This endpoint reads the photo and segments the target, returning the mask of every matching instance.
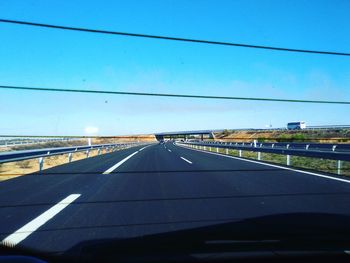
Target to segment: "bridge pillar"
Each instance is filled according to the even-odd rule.
[[[215,139],[214,133],[212,132],[210,133],[209,134],[209,139]]]
[[[160,141],[164,139],[164,136],[162,135],[157,135],[155,136],[157,141]]]

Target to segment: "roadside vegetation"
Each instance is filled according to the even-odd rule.
[[[215,133],[216,140],[223,141],[242,142],[246,142],[251,141],[255,139],[261,142],[304,142],[327,143],[350,143],[350,129],[326,129],[324,130],[248,130],[244,131],[226,130],[220,133]]]
[[[15,177],[38,172],[39,170],[39,164],[38,157],[34,159],[30,159],[21,161],[17,161],[0,164],[0,181],[10,179]],[[62,154],[58,155],[50,156],[44,158],[43,170],[54,167],[60,165],[68,163],[68,154]],[[87,158],[87,153],[84,151],[80,152],[76,152],[72,154],[72,162],[74,161],[81,160]],[[93,149],[89,151],[89,158],[98,155],[98,149]],[[105,149],[101,149],[101,154],[109,153]]]
[[[24,150],[41,149],[46,148],[65,147],[69,147],[87,145],[89,140],[85,139],[65,141],[59,141],[40,143],[33,144],[12,146],[4,147],[0,147],[0,152],[15,151]],[[92,138],[91,143],[94,144],[101,144],[118,143],[135,141],[136,142],[151,142],[156,140],[154,135],[133,135],[135,136],[112,137],[100,137]]]
[[[295,156],[291,156],[290,163],[288,167],[305,169],[315,171],[319,171],[333,174],[337,174],[337,161],[319,158],[314,158]],[[275,164],[286,166],[286,155],[266,153],[260,153],[260,160],[263,161]],[[233,156],[239,157],[239,150],[231,150],[226,151],[226,149],[213,147],[207,147],[206,150],[219,153],[232,155]],[[350,162],[342,161],[341,164],[341,175],[350,176]],[[242,157],[249,159],[258,160],[258,153],[250,151],[242,151]]]
[[[30,159],[21,161],[17,161],[0,164],[0,181],[27,174],[39,172],[39,162],[37,157],[33,159]],[[88,143],[87,139],[80,139],[82,140],[59,141],[13,146],[5,147],[1,147],[0,151],[4,152],[26,150],[49,148],[77,146],[87,145]],[[154,135],[132,135],[134,136],[112,137],[104,137],[92,138],[91,144],[108,144],[113,143],[136,142],[154,142],[156,140]],[[43,169],[51,168],[68,162],[68,154],[63,154],[59,155],[56,155],[44,158],[44,162]],[[76,152],[72,154],[72,161],[75,161],[87,158],[87,154],[84,152]],[[98,155],[98,149],[92,149],[89,153],[89,158]],[[107,153],[106,149],[102,149],[101,154]]]
[[[11,162],[0,164],[0,181],[27,174],[34,173],[39,171],[39,163],[38,158],[34,158],[36,159],[31,159],[20,161]],[[43,169],[47,169],[56,166],[68,163],[68,154],[63,154],[61,155],[57,155],[49,157],[45,157],[44,162]],[[72,161],[80,160],[86,158],[86,152],[77,152],[72,155]],[[89,152],[89,157],[96,156],[97,154],[97,150],[93,150]]]
[[[269,142],[273,143],[278,142],[286,142],[303,143],[307,142],[320,143],[350,143],[350,129],[327,129],[323,130],[248,130],[244,131],[226,130],[220,133],[215,133],[215,140],[226,142],[251,142],[256,139],[259,143]],[[312,158],[295,156],[291,156],[289,167],[298,168],[335,174],[338,172],[336,160],[332,160],[317,158]],[[286,155],[267,153],[260,153],[260,160],[267,162],[286,166]],[[350,176],[350,162],[342,161],[341,164],[341,175],[345,175]],[[242,151],[242,157],[250,159],[258,160],[258,153],[250,151]],[[231,150],[219,149],[219,153],[228,154],[234,156],[239,156],[239,150]],[[217,152],[216,148],[212,147],[210,151]],[[209,146],[206,150],[210,150]]]

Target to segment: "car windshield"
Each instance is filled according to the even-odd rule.
[[[270,250],[341,251],[349,250],[350,224],[350,93],[350,33],[349,1],[208,0],[86,1],[34,1],[12,0],[0,2],[0,240],[3,249],[18,249],[30,253],[92,258],[102,255],[131,257],[135,251],[158,256],[158,252],[181,253],[257,252]]]

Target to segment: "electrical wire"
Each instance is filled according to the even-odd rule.
[[[299,103],[327,104],[337,104],[350,105],[350,101],[342,101],[320,100],[314,100],[292,99],[270,98],[246,97],[220,96],[202,95],[177,94],[163,93],[156,93],[134,92],[117,91],[97,90],[69,89],[48,88],[32,87],[9,86],[5,85],[0,85],[0,89],[22,90],[31,91],[37,91],[60,92],[82,93],[97,94],[124,95],[143,96],[163,97],[182,98],[208,99],[233,100],[256,101],[282,102]]]
[[[278,47],[269,46],[261,45],[255,45],[240,43],[227,42],[207,40],[176,37],[155,35],[144,34],[123,32],[104,30],[93,29],[77,27],[57,25],[31,22],[15,20],[4,19],[0,19],[0,22],[21,25],[40,27],[55,29],[75,31],[104,34],[124,36],[131,37],[146,38],[153,39],[158,39],[172,41],[176,41],[196,43],[204,44],[217,45],[236,47],[248,48],[269,50],[289,52],[307,53],[311,54],[326,55],[350,56],[350,53],[343,52],[327,51],[313,50],[301,49]]]

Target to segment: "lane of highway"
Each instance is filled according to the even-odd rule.
[[[39,214],[48,209],[54,204],[63,199],[70,194],[85,192],[86,193],[92,192],[106,181],[102,173],[115,164],[116,160],[121,160],[130,154],[144,147],[145,146],[138,146],[127,149],[74,162],[62,165],[49,169],[43,171],[43,174],[37,173],[14,178],[0,183],[0,206],[2,217],[0,217],[0,233],[6,233],[15,231],[18,225],[23,225]]]
[[[265,215],[304,212],[349,214],[350,206],[348,200],[350,192],[350,184],[288,170],[270,167],[260,164],[216,155],[176,146],[170,143],[152,145],[141,150],[142,147],[125,150],[111,154],[87,159],[47,170],[48,175],[30,175],[0,183],[0,199],[2,205],[39,203],[48,202],[53,204],[34,207],[1,207],[0,233],[14,232],[49,209],[54,205],[71,194],[80,194],[77,199],[41,226],[32,234],[18,244],[48,251],[69,251],[83,241],[110,238],[123,238],[183,229]],[[114,167],[110,173],[102,174]]]

